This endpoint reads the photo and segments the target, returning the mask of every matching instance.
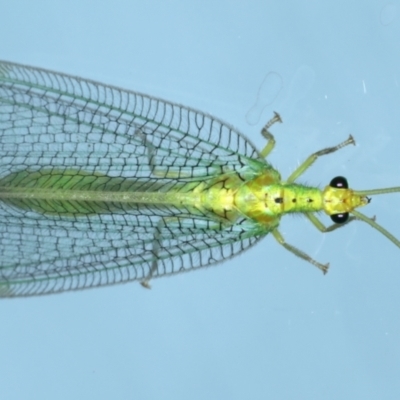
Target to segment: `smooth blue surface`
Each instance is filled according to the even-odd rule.
[[[280,228],[289,241],[322,262],[331,262],[330,272],[326,276],[282,249],[271,236],[247,253],[216,268],[154,282],[151,292],[135,284],[39,298],[0,301],[1,399],[253,399],[398,399],[400,394],[400,249],[360,221],[324,237],[304,219],[287,217]],[[400,2],[377,1],[232,2],[190,1],[113,1],[107,5],[93,1],[2,1],[0,20],[0,58],[69,73],[144,92],[209,112],[240,128],[260,148],[265,143],[258,132],[276,109],[285,123],[274,128],[278,146],[269,159],[286,177],[309,153],[342,141],[352,132],[358,144],[322,159],[303,177],[307,183],[325,185],[336,175],[346,175],[351,186],[362,189],[400,185]],[[364,212],[400,238],[400,194],[376,197]]]

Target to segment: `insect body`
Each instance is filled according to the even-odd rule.
[[[192,109],[140,94],[91,81],[41,69],[0,61],[0,295],[4,297],[38,295],[137,280],[147,287],[153,278],[192,270],[224,261],[248,248],[269,233],[289,251],[326,272],[329,264],[322,264],[285,241],[278,229],[281,216],[290,213],[303,213],[321,232],[329,232],[357,218],[377,229],[400,248],[400,242],[374,221],[354,209],[369,203],[369,195],[400,191],[400,187],[366,191],[352,191],[343,177],[334,178],[324,190],[298,184],[297,179],[320,157],[355,142],[351,136],[344,143],[313,153],[285,181],[265,160],[276,144],[269,127],[281,119],[277,113],[261,132],[267,140],[265,148],[259,152],[246,137],[222,121]],[[332,217],[334,224],[326,229],[314,213],[322,210]]]

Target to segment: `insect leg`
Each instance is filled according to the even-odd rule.
[[[291,183],[297,180],[297,178],[303,174],[317,159],[318,157],[332,153],[346,146],[351,144],[355,145],[354,138],[350,135],[348,139],[341,143],[335,146],[326,148],[316,152],[312,154],[292,173],[286,181],[287,183]]]
[[[201,234],[202,230],[207,233],[206,237],[211,238],[210,232],[218,233],[227,226],[232,225],[224,219],[220,219],[216,216],[209,217],[206,215],[196,215],[194,220],[193,214],[185,214],[177,216],[173,216],[161,218],[157,223],[154,232],[154,236],[151,243],[151,253],[152,255],[150,268],[142,281],[140,282],[143,287],[150,289],[150,280],[154,277],[170,274],[170,270],[166,271],[165,265],[162,265],[166,259],[171,259],[175,256],[179,256],[188,252],[201,252],[197,248],[198,244],[204,245],[204,240],[196,241],[196,235]],[[180,269],[187,270],[187,265]],[[175,250],[171,250],[171,243]],[[177,246],[180,250],[176,251]]]
[[[277,122],[282,122],[280,115],[274,111],[274,115],[267,123],[262,129],[261,133],[268,141],[266,146],[262,149],[260,153],[263,157],[267,157],[270,152],[272,151],[274,147],[276,142],[274,137],[268,130],[271,126]]]
[[[325,264],[322,264],[318,262],[302,251],[295,247],[287,243],[286,242],[284,238],[278,230],[279,229],[273,229],[272,232],[273,235],[278,242],[280,244],[286,249],[291,252],[295,255],[307,261],[321,270],[325,275],[327,272],[329,267],[329,263]]]
[[[161,168],[156,164],[155,159],[156,148],[151,141],[147,139],[146,135],[138,128],[135,132],[135,135],[139,137],[147,151],[148,164],[150,168],[151,172],[155,177],[162,178],[167,178],[174,179],[185,176],[180,170],[180,172],[174,171],[176,172],[169,171],[165,168]],[[189,173],[187,176],[190,177]]]
[[[157,171],[157,167],[154,161],[155,150],[155,146],[149,141],[144,133],[138,128],[135,132],[135,136],[138,136],[147,150],[148,165],[150,166],[151,171],[154,176],[162,178],[166,178],[168,173],[158,170]]]
[[[167,218],[161,218],[157,224],[155,231],[154,238],[152,242],[152,251],[153,257],[150,269],[145,279],[140,282],[142,286],[148,289],[151,289],[150,281],[153,276],[154,272],[156,272],[158,268],[159,252],[161,248],[162,234],[162,228],[168,226],[169,226],[168,221],[172,222],[178,219],[174,217],[169,217]]]
[[[348,219],[345,223],[341,223],[339,224],[335,223],[327,227],[313,214],[309,213],[304,214],[312,223],[317,229],[323,233],[326,233],[331,232],[337,229],[347,225],[351,222],[357,219],[357,218],[353,216]]]

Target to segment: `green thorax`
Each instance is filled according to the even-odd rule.
[[[281,182],[279,174],[275,170],[271,170],[242,185],[235,195],[235,204],[240,211],[248,217],[262,223],[269,223],[274,219],[278,218],[284,214],[299,212],[311,212],[320,211],[323,207],[323,195],[320,189],[297,184],[288,184]]]

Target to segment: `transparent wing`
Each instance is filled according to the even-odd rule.
[[[90,190],[115,190],[129,188],[143,192],[179,190],[185,182],[199,181],[231,171],[239,172],[244,179],[248,179],[267,165],[256,149],[241,133],[213,117],[185,107],[129,91],[66,75],[0,61],[0,183],[18,185],[23,172],[27,178],[40,174],[47,176],[78,174],[84,176],[84,187]],[[0,200],[0,296],[37,295],[158,277],[191,270],[223,261],[246,249],[265,233],[252,222],[244,219],[232,224],[222,221],[211,214],[197,210],[149,205],[124,206],[116,204],[106,209],[100,204],[58,204],[50,201],[18,203]]]

